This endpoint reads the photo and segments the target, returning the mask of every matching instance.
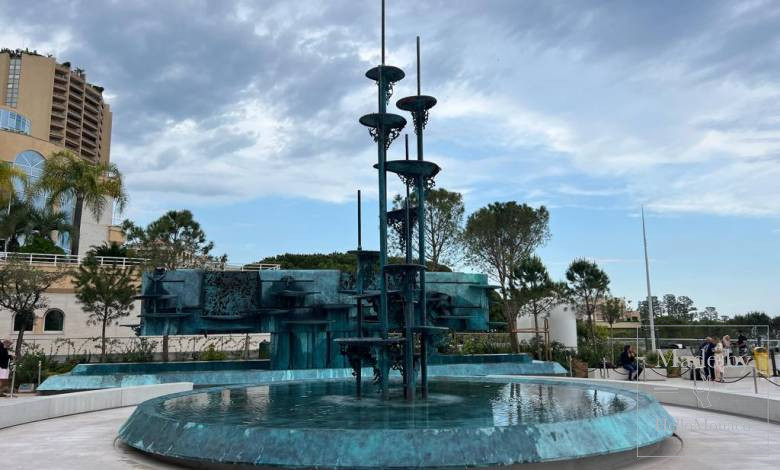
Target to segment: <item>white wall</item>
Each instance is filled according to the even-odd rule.
[[[577,348],[576,313],[576,309],[573,305],[565,304],[554,307],[551,311],[548,320],[550,335],[550,341],[554,342],[556,341],[561,343],[568,347]],[[532,315],[518,316],[517,323],[517,328],[521,329],[534,328],[534,320]],[[530,341],[534,337],[534,333],[517,333],[518,340]],[[540,315],[539,322],[540,331],[544,326],[544,321]]]
[[[86,338],[100,336],[102,328],[98,325],[90,326],[86,324],[89,314],[82,310],[76,299],[75,294],[70,293],[65,294],[51,293],[45,295],[49,302],[48,309],[57,308],[64,312],[64,319],[63,332],[43,332],[43,320],[46,310],[36,311],[36,324],[33,331],[25,332],[25,342],[40,341],[47,344],[56,338]],[[13,316],[8,310],[0,310],[0,338],[15,340],[17,334],[13,332]],[[107,336],[114,337],[136,337],[131,328],[118,325],[113,325],[107,328]],[[134,309],[129,316],[120,320],[120,324],[135,324],[139,322],[137,316],[140,312],[141,301],[136,301]]]
[[[82,220],[80,229],[79,254],[83,256],[91,247],[102,245],[108,238],[108,228],[112,223],[113,201],[109,201],[99,220],[95,219],[91,211],[85,207],[82,216]]]

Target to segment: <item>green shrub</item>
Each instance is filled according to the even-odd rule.
[[[26,241],[25,245],[19,248],[18,252],[23,253],[57,254],[65,254],[64,250],[56,245],[50,238],[37,235],[34,235]]]
[[[207,348],[202,352],[199,359],[203,361],[220,361],[226,359],[226,354],[220,351],[216,351],[214,344],[209,344]]]
[[[153,341],[147,338],[140,338],[136,341],[133,341],[128,347],[127,345],[121,355],[121,362],[151,362],[155,359],[154,354],[156,350],[158,343],[157,341]]]
[[[48,370],[49,368],[49,361],[46,355],[41,352],[32,352],[24,355],[22,357],[16,364],[16,375],[15,380],[16,386],[25,383],[33,383],[37,384],[38,376],[38,365],[40,360],[41,366],[41,381],[45,380],[50,374]]]

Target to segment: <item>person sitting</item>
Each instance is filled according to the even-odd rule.
[[[628,371],[628,381],[637,380],[643,369],[637,365],[636,356],[631,345],[625,345],[624,349],[620,357],[620,363],[623,368]]]

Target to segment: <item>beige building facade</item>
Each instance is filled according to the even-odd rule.
[[[33,180],[40,175],[45,161],[54,153],[67,150],[92,163],[110,162],[112,115],[110,107],[103,98],[103,88],[88,82],[85,71],[73,67],[67,62],[60,63],[55,58],[28,51],[0,49],[0,162],[6,162],[24,171]],[[87,325],[88,316],[76,302],[71,277],[67,277],[47,291],[48,307],[37,312],[32,330],[27,331],[25,343],[40,344],[47,353],[58,339],[73,339],[100,336],[100,327]],[[121,241],[121,235],[112,224],[112,211],[107,209],[97,221],[88,210],[83,214],[80,232],[79,254],[84,254],[90,247],[99,245],[106,241]],[[0,338],[16,339],[15,317],[9,312],[0,310]],[[133,329],[113,324],[107,332],[110,337],[134,337]],[[71,247],[66,235],[58,239],[58,245],[68,252]],[[50,269],[50,263],[44,262],[41,268]],[[127,323],[137,322],[137,318],[129,318]],[[72,206],[63,210],[72,212]]]
[[[67,150],[93,163],[110,161],[112,114],[109,105],[103,100],[103,88],[88,82],[84,70],[72,67],[69,62],[60,63],[54,58],[27,51],[1,49],[0,54],[0,160],[10,163],[26,172],[33,180],[39,175],[45,159],[56,152]],[[109,209],[97,220],[86,210],[81,224],[79,252],[83,253],[91,247],[116,238],[116,230],[111,228],[113,214]],[[62,238],[58,244],[68,252],[69,244]]]

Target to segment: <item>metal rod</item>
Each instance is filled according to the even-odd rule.
[[[385,0],[382,0],[381,3],[381,65],[385,65]]]
[[[357,359],[356,380],[356,395],[359,400],[362,395],[362,359]]]
[[[754,367],[752,369],[752,373],[754,385],[754,390],[756,395],[757,394],[759,393],[758,388],[758,384],[757,380],[755,364]]]
[[[357,247],[358,251],[362,250],[362,227],[361,194],[361,190],[357,190],[357,234],[358,242]]]
[[[412,259],[411,239],[412,229],[410,211],[410,190],[408,182],[405,182],[406,195],[405,202],[405,224],[404,228],[405,244],[405,263],[411,263]],[[409,159],[408,134],[405,134],[405,157],[408,162]]]
[[[647,296],[648,318],[649,318],[651,342],[651,350],[656,351],[656,342],[654,324],[654,311],[650,284],[649,265],[646,234],[644,212],[642,205],[642,226],[644,250],[645,266],[646,276]]]
[[[16,365],[14,361],[10,361],[9,366],[12,370],[11,381],[10,395],[8,396],[13,399],[14,393],[15,383],[16,369]]]
[[[384,119],[386,112],[386,101],[387,87],[382,72],[382,67],[379,67],[379,122],[377,143],[378,147],[378,175],[379,197],[380,261],[380,312],[379,312],[381,332],[382,338],[388,338],[388,324],[387,291],[385,271],[385,267],[387,263],[387,199],[386,176],[386,149],[385,144],[387,136],[386,136]]]
[[[420,38],[418,35],[416,38],[416,47],[417,69],[417,95],[420,96],[421,94],[421,81],[420,68],[421,70],[420,61]]]

